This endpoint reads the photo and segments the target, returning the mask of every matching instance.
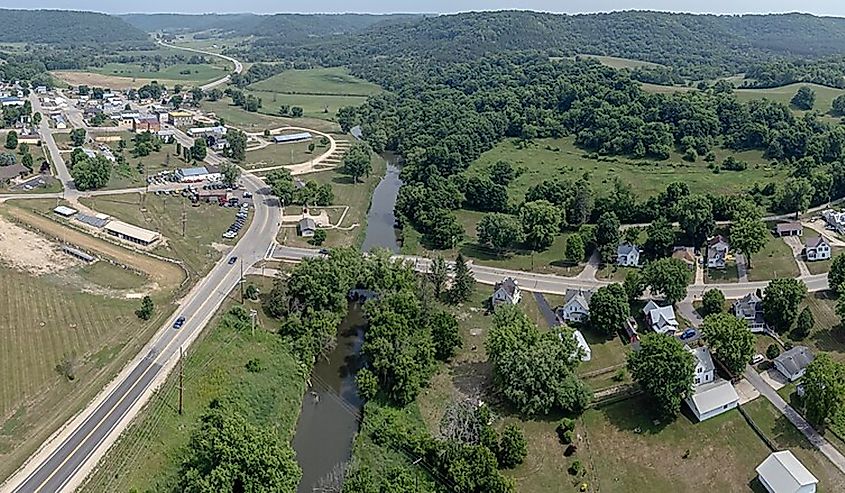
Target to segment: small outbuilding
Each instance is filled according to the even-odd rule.
[[[149,246],[160,239],[160,233],[119,221],[111,220],[105,225],[104,229],[107,233],[120,239],[145,246]]]
[[[69,218],[78,213],[78,210],[62,205],[61,205],[53,209],[53,212],[65,218]]]
[[[818,480],[789,450],[771,453],[756,469],[759,481],[766,490],[771,493],[815,493],[817,488]]]
[[[781,237],[788,236],[803,236],[803,227],[800,222],[792,221],[793,222],[780,223],[776,225],[776,231],[777,235]]]
[[[716,416],[735,408],[739,405],[739,397],[731,382],[721,379],[717,379],[714,381],[699,385],[694,388],[694,393],[684,400],[700,422]]]
[[[314,219],[306,217],[300,220],[297,225],[298,234],[303,237],[313,237],[315,234],[317,229],[317,225]]]

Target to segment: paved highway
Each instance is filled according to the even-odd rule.
[[[172,48],[216,57],[224,59],[228,61],[234,65],[234,73],[238,74],[242,73],[243,69],[242,63],[236,59],[222,54],[185,47],[169,44],[159,41],[160,45]],[[230,74],[220,79],[208,83],[199,87],[203,90],[209,90],[226,83],[230,80]]]
[[[263,182],[251,175],[245,175],[242,179],[247,189],[255,193],[255,216],[249,228],[227,257],[220,260],[206,277],[197,284],[183,301],[173,316],[161,329],[136,360],[130,363],[117,379],[71,425],[44,447],[14,476],[0,489],[4,492],[25,493],[67,491],[77,486],[120,432],[119,427],[126,425],[158,384],[162,383],[167,365],[177,356],[180,347],[189,345],[199,334],[230,292],[240,280],[240,269],[238,265],[228,265],[228,257],[238,256],[247,267],[265,258],[271,248],[279,226],[280,208],[276,199],[269,195],[269,190]],[[173,321],[180,316],[187,317],[184,326],[178,330],[172,328]]]

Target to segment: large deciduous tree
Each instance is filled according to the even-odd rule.
[[[685,263],[679,259],[673,258],[665,258],[650,263],[642,270],[642,276],[644,285],[648,286],[654,294],[662,294],[668,302],[674,304],[686,297],[687,293],[687,286],[690,280],[691,274]]]
[[[679,224],[691,242],[695,245],[700,245],[712,232],[715,226],[711,201],[705,195],[690,195],[682,198],[677,204],[675,212],[677,216]]]
[[[630,306],[628,300],[628,296],[623,286],[619,284],[613,284],[601,287],[594,293],[589,302],[590,318],[590,325],[596,330],[603,334],[612,335],[621,329],[630,315]]]
[[[555,236],[559,231],[561,220],[561,215],[559,209],[545,199],[532,202],[527,202],[522,205],[519,216],[522,224],[525,235],[526,242],[531,249],[538,251],[544,250],[552,245]]]
[[[716,314],[724,311],[725,297],[721,290],[715,288],[705,291],[702,300],[702,311],[705,316]]]
[[[801,86],[789,102],[797,108],[803,110],[811,110],[814,106],[816,95],[814,90],[808,86]]]
[[[790,278],[773,279],[764,290],[763,305],[766,322],[779,332],[787,331],[791,326],[797,316],[798,307],[807,293],[807,287],[802,281]]]
[[[673,337],[661,334],[648,334],[643,337],[640,343],[640,350],[629,353],[627,365],[632,377],[651,398],[658,414],[664,418],[673,418],[678,415],[682,401],[691,391],[693,383],[694,361],[693,355],[685,350],[681,342]]]
[[[646,229],[647,238],[644,244],[644,251],[647,256],[652,259],[657,259],[665,257],[669,255],[675,242],[675,232],[673,226],[665,218],[661,216],[650,224]]]
[[[828,274],[828,283],[831,289],[837,292],[837,294],[842,295],[845,290],[845,253],[839,253],[834,259],[831,264]]]
[[[524,235],[522,230],[522,226],[517,218],[511,215],[499,213],[492,213],[484,216],[478,224],[476,229],[479,242],[485,245],[490,246],[500,251],[504,251],[515,248],[524,240]]]
[[[833,361],[828,354],[822,353],[817,355],[812,363],[808,366],[802,381],[805,390],[804,399],[807,419],[816,425],[822,426],[842,411],[845,400],[845,366],[838,362]]]
[[[353,179],[353,183],[358,183],[359,179],[364,176],[368,176],[372,169],[370,148],[365,144],[360,143],[352,146],[347,153],[343,156],[341,171],[349,176]]]
[[[611,212],[606,212],[599,217],[596,227],[595,236],[595,242],[602,258],[602,261],[606,263],[612,263],[615,259],[620,237],[620,223],[615,213]]]
[[[586,254],[584,241],[581,235],[577,233],[573,233],[566,238],[564,249],[564,258],[570,262],[577,264],[584,260]]]
[[[712,352],[725,366],[732,374],[737,375],[741,373],[750,360],[754,352],[754,335],[749,331],[745,321],[727,313],[719,313],[706,316],[701,327],[704,336]]]
[[[765,246],[769,233],[765,223],[760,220],[754,219],[740,219],[731,226],[731,243],[733,247],[744,255],[748,262],[748,266],[752,267],[752,256],[757,253]]]

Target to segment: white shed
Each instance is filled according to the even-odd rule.
[[[815,493],[818,480],[789,450],[771,453],[756,469],[760,483],[771,493]]]

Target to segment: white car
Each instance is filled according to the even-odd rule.
[[[755,354],[752,358],[752,362],[751,360],[752,365],[755,365],[760,363],[765,360],[765,357],[761,354]]]

